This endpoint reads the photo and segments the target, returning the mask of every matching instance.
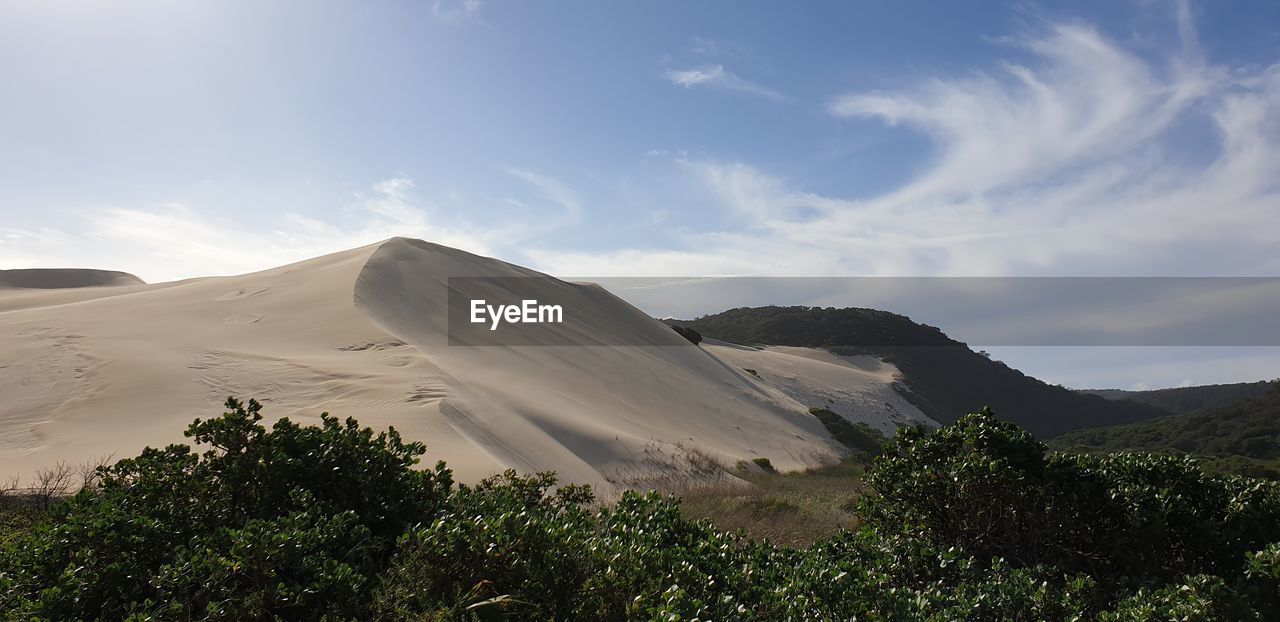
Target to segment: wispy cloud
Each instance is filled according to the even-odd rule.
[[[728,41],[707,37],[695,36],[689,38],[689,51],[700,56],[716,59],[743,59],[751,56],[743,46]]]
[[[482,0],[434,0],[431,6],[433,14],[446,21],[457,22],[478,16],[482,8]]]
[[[1035,55],[1043,64],[1032,66],[1007,63],[998,70],[958,79],[934,79],[908,91],[889,93],[852,93],[835,98],[829,109],[836,116],[880,119],[888,124],[909,126],[933,138],[940,150],[939,164],[912,186],[913,193],[966,193],[991,191],[1005,184],[1027,185],[1079,164],[1088,164],[1123,155],[1136,147],[1148,146],[1196,102],[1225,89],[1224,72],[1208,66],[1175,63],[1157,68],[1111,43],[1087,26],[1074,24],[1055,27],[1044,38],[1019,40],[1014,43]]]
[[[151,282],[215,274],[234,274],[264,269],[401,236],[417,237],[482,254],[510,253],[521,241],[540,236],[567,222],[567,217],[548,217],[543,209],[505,220],[503,226],[466,221],[416,196],[414,180],[402,175],[375,183],[368,191],[355,193],[345,218],[322,220],[294,212],[256,226],[209,216],[211,212],[176,203],[150,208],[103,206],[76,210],[82,227],[76,230],[0,228],[0,267],[88,267],[126,270]],[[563,214],[576,214],[579,209],[574,191],[556,180],[521,171]]]
[[[736,225],[680,234],[676,249],[621,251],[613,254],[543,253],[541,266],[566,274],[666,274],[891,275],[1123,274],[1264,275],[1280,271],[1280,183],[1280,66],[1231,66],[1212,64],[1199,48],[1189,11],[1180,4],[1176,16],[1180,45],[1162,53],[1135,52],[1081,23],[1059,24],[1008,42],[1019,59],[961,75],[930,76],[897,90],[845,92],[829,101],[828,112],[851,123],[880,123],[922,135],[932,142],[933,154],[917,177],[882,195],[858,200],[809,192],[797,183],[746,161],[705,159],[682,162],[711,198],[736,216]],[[678,85],[705,86],[726,80],[719,71],[695,71],[668,76]]]
[[[562,219],[565,224],[576,222],[581,218],[583,209],[580,197],[574,190],[560,180],[523,169],[509,168],[508,172],[515,177],[535,187],[539,191],[541,198],[551,202],[562,209]]]
[[[781,101],[787,99],[785,95],[776,90],[740,77],[719,64],[715,64],[680,70],[668,70],[663,75],[667,80],[676,85],[688,88],[701,87],[748,94],[776,101]]]

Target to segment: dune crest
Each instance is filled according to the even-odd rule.
[[[475,480],[510,466],[523,471],[556,470],[563,480],[593,484],[607,491],[673,476],[708,476],[707,458],[726,463],[766,456],[778,468],[791,469],[836,461],[843,451],[807,409],[806,396],[864,395],[843,411],[883,425],[886,415],[875,404],[893,400],[891,370],[872,373],[775,352],[793,363],[761,363],[761,377],[745,371],[740,354],[691,346],[669,328],[596,285],[569,283],[508,263],[417,240],[397,239],[252,274],[66,293],[0,292],[0,385],[11,398],[0,405],[0,473],[25,477],[58,461],[85,462],[109,454],[131,456],[144,447],[184,441],[181,432],[192,418],[216,415],[225,396],[258,397],[268,417],[313,421],[324,410],[378,429],[393,425],[407,438],[428,443],[427,461],[446,460],[462,480]],[[578,314],[582,321],[564,327],[548,344],[449,346],[446,306],[449,277],[522,277]],[[797,378],[778,383],[779,369],[824,366],[814,381],[848,385],[825,391]],[[623,333],[629,345],[606,345]]]

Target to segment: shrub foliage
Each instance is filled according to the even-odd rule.
[[[693,344],[698,345],[702,340],[702,335],[696,330],[685,326],[675,325],[671,325],[672,329]]]
[[[882,433],[863,422],[851,422],[842,416],[828,409],[822,408],[810,408],[809,412],[819,419],[824,425],[833,438],[840,442],[852,451],[872,456],[879,454],[885,438]]]
[[[223,417],[194,423],[187,432],[203,453],[181,444],[152,450],[100,470],[100,483],[59,504],[36,527],[19,531],[0,548],[0,607],[11,619],[100,620],[1262,620],[1280,609],[1280,483],[1205,473],[1192,459],[1144,454],[1101,456],[1050,453],[1028,433],[983,411],[936,431],[906,430],[887,443],[866,477],[876,492],[860,502],[861,526],[802,549],[777,546],[683,517],[677,498],[628,491],[611,503],[597,502],[587,487],[557,484],[554,475],[505,473],[475,485],[455,485],[446,467],[415,468],[424,446],[324,415],[320,426],[306,427],[283,420],[266,429],[257,403],[229,400]]]

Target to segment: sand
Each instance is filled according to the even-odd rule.
[[[92,269],[58,269],[24,269],[0,270],[0,289],[57,289],[103,287],[145,284],[142,280],[135,276],[124,272]]]
[[[594,484],[605,493],[671,476],[695,476],[708,459],[726,465],[765,456],[781,470],[833,463],[844,451],[806,409],[820,405],[886,430],[903,421],[928,421],[892,391],[896,370],[877,361],[854,361],[807,349],[740,349],[724,343],[693,347],[667,327],[595,285],[564,282],[512,264],[417,240],[397,239],[253,274],[147,285],[121,278],[112,285],[55,289],[0,289],[0,387],[8,398],[0,404],[0,476],[30,479],[37,470],[64,460],[72,464],[133,455],[144,447],[184,441],[182,431],[193,418],[215,416],[228,395],[261,400],[267,417],[314,421],[323,410],[378,429],[393,426],[407,438],[428,444],[427,463],[445,459],[461,480],[472,481],[509,467],[524,471],[556,470],[565,481]],[[447,278],[455,276],[523,277],[576,310],[591,310],[541,344],[450,347],[445,312]]]
[[[705,339],[704,348],[726,362],[752,371],[766,384],[779,390],[799,403],[833,411],[847,419],[866,423],[890,436],[899,428],[920,425],[937,428],[938,423],[929,418],[892,388],[900,379],[900,372],[896,367],[873,356],[840,356],[821,349],[788,346],[748,347]]]

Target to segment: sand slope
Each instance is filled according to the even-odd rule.
[[[258,397],[270,417],[313,418],[324,409],[380,429],[392,424],[408,438],[428,443],[428,460],[446,459],[463,480],[473,480],[504,468],[559,471],[565,479],[615,489],[672,473],[693,474],[702,454],[730,463],[763,455],[782,469],[835,461],[842,451],[806,409],[823,396],[843,396],[844,412],[881,426],[894,416],[875,403],[893,402],[892,369],[863,370],[781,352],[737,351],[727,346],[691,347],[668,328],[596,286],[563,282],[507,263],[424,242],[398,239],[253,274],[157,284],[50,291],[0,290],[0,386],[10,398],[0,403],[0,475],[25,477],[57,461],[84,462],[106,454],[133,455],[144,446],[183,441],[181,432],[193,417],[216,415],[225,396]],[[445,309],[447,279],[452,276],[527,276],[574,308],[591,311],[549,342],[578,345],[448,346]],[[609,345],[599,336],[625,333],[632,346]],[[741,369],[749,363],[764,371],[759,379]]]
[[[801,404],[828,409],[852,421],[861,421],[889,435],[899,428],[920,425],[936,427],[936,423],[895,391],[889,390],[899,378],[899,371],[892,365],[872,356],[843,356],[813,348],[782,346],[759,348],[736,345],[709,339],[704,341],[704,347],[716,356],[729,363],[753,371],[763,382],[778,389]]]

